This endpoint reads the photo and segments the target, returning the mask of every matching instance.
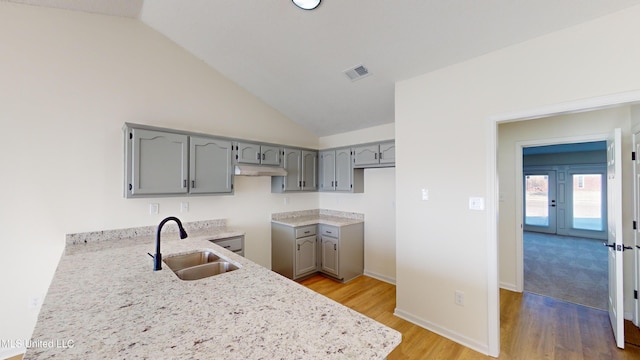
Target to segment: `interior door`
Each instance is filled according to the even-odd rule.
[[[608,236],[608,241],[605,245],[609,246],[608,253],[609,279],[609,297],[608,307],[609,315],[617,346],[624,349],[624,319],[623,296],[623,256],[624,246],[622,232],[622,200],[621,196],[622,192],[621,149],[621,130],[617,127],[607,140],[607,168]]]
[[[634,203],[634,220],[637,222],[640,217],[640,130],[639,130],[633,134],[633,150],[635,154],[635,158],[633,162],[633,171]],[[634,230],[635,252],[635,275],[636,289],[640,289],[640,237],[638,231],[638,229]],[[634,323],[636,326],[640,326],[640,303],[637,298],[635,301],[635,310]]]
[[[523,186],[524,190],[524,230],[556,234],[556,171],[552,170],[528,170],[524,172],[524,182]]]

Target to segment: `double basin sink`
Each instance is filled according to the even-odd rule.
[[[162,260],[180,279],[188,281],[192,280],[196,280],[224,273],[238,269],[239,267],[211,251],[205,250],[201,250],[183,254],[169,255]]]

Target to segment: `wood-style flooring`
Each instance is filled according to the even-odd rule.
[[[640,347],[628,344],[621,350],[616,347],[607,312],[528,293],[518,293],[501,290],[501,351],[498,359],[640,359]],[[395,286],[366,276],[362,276],[345,284],[339,283],[317,274],[299,283],[338,302],[401,332],[403,336],[403,342],[389,355],[388,359],[492,359],[393,315],[395,307]]]

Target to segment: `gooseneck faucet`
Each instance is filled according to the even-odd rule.
[[[161,221],[157,229],[156,240],[156,251],[154,256],[148,253],[154,260],[154,271],[161,270],[162,256],[160,250],[161,234],[161,230],[165,223],[172,220],[176,222],[179,228],[180,238],[184,240],[188,236],[181,222],[178,218],[172,216],[166,218]]]

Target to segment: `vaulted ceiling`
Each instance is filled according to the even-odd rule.
[[[315,11],[298,10],[289,0],[268,0],[250,1],[226,0],[8,0],[14,2],[136,18],[163,34],[293,120],[320,136],[329,135],[394,122],[394,82],[422,74],[555,31],[639,4],[640,0],[333,0],[324,0]],[[369,76],[353,81],[342,72],[363,64],[370,72]]]

